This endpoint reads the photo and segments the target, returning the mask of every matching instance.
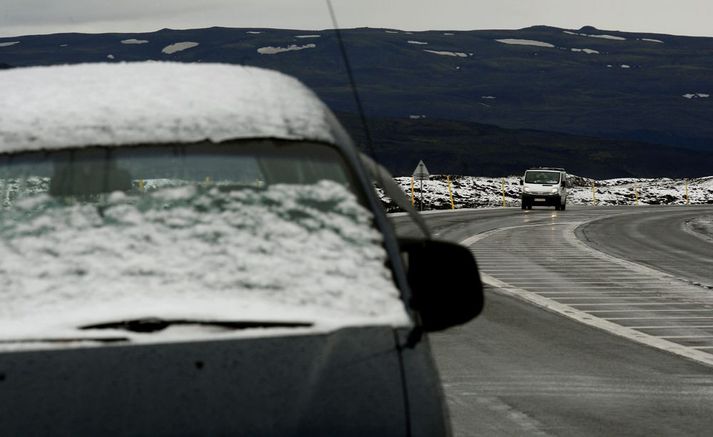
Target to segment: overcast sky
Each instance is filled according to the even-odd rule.
[[[585,25],[593,25],[599,29],[692,35],[713,36],[713,0],[534,0],[333,0],[340,27],[385,27],[409,30],[431,30],[511,29],[543,24],[566,28],[578,28]],[[325,0],[0,0],[0,36],[9,36],[65,32],[149,32],[164,28],[184,29],[215,26],[238,27],[270,27],[312,30],[332,28]]]

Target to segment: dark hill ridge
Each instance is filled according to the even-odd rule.
[[[598,30],[590,27],[574,30],[537,26],[518,30],[445,31],[406,32],[392,29],[348,29],[343,33],[368,117],[404,119],[417,115],[433,119],[492,124],[506,128],[547,131],[622,141],[622,146],[637,141],[713,152],[713,38],[689,37]],[[0,38],[0,63],[13,66],[46,65],[63,63],[168,60],[187,62],[224,62],[273,68],[296,76],[314,89],[336,112],[354,112],[354,105],[333,31],[210,28],[189,30],[162,30],[150,33],[62,34]],[[166,54],[161,51],[178,42],[199,42],[199,46]],[[446,151],[450,147],[444,130],[437,142]],[[662,148],[647,145],[652,161]],[[541,150],[549,150],[546,141]]]
[[[664,176],[678,178],[693,177],[713,174],[713,152],[688,150],[631,141],[623,141],[532,130],[513,130],[478,123],[435,119],[371,118],[368,123],[373,138],[379,139],[375,145],[377,159],[397,175],[411,175],[419,160],[423,159],[433,174],[447,174],[497,176],[521,174],[526,168],[536,166],[552,166],[566,168],[570,173],[603,179],[622,177],[657,177]],[[359,142],[363,143],[365,136],[358,117],[350,114],[338,114],[341,121]]]

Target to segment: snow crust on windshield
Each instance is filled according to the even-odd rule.
[[[108,63],[8,69],[0,72],[0,152],[10,152],[96,145],[214,141],[244,138],[304,139],[334,143],[335,139],[329,127],[329,110],[314,94],[296,79],[274,71],[251,67],[217,64],[191,64],[164,62],[142,62],[138,63]]]
[[[389,269],[384,266],[387,260],[380,233],[371,224],[373,217],[346,188],[334,182],[325,181],[312,185],[275,185],[265,189],[224,190],[220,188],[189,185],[161,189],[137,198],[115,191],[103,203],[67,205],[45,194],[24,198],[0,216],[0,339],[89,335],[78,326],[140,318],[257,321],[302,321],[315,324],[316,328],[370,325],[404,326],[410,323]]]

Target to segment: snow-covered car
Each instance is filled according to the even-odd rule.
[[[554,206],[556,210],[565,210],[567,201],[567,174],[565,170],[561,168],[543,167],[528,169],[520,181],[522,187],[521,198],[521,205],[522,209],[531,209],[533,205]]]
[[[423,240],[397,240],[373,187],[375,181],[407,209],[409,203],[384,169],[358,152],[329,109],[309,90],[292,77],[262,69],[214,64],[126,63],[23,68],[0,72],[0,405],[0,435],[169,435],[443,435],[449,432],[446,408],[425,333],[470,321],[482,309],[482,289],[475,261],[467,248],[430,239],[427,228],[413,210],[408,211],[424,232]]]

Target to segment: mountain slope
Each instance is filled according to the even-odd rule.
[[[433,119],[491,124],[506,128],[556,132],[622,141],[621,148],[633,142],[645,142],[652,162],[673,159],[659,145],[713,152],[713,58],[713,38],[704,38],[604,31],[588,27],[576,30],[539,26],[517,30],[446,31],[409,32],[387,29],[351,29],[342,31],[368,118],[389,118],[408,120],[411,115]],[[184,62],[225,62],[273,68],[298,77],[319,94],[335,111],[353,113],[355,107],[333,31],[210,28],[190,30],[163,30],[151,33],[111,34],[62,34],[0,38],[0,63],[15,66],[44,65],[61,63],[172,60]],[[543,152],[555,152],[545,143],[537,144]],[[643,169],[647,175],[659,167],[646,165]]]

